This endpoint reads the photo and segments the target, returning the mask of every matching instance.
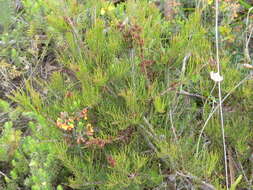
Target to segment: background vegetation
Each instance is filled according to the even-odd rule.
[[[253,145],[252,120],[253,116],[252,43],[253,24],[252,19],[252,1],[240,0],[229,0],[219,1],[218,27],[215,28],[215,2],[211,0],[173,0],[167,1],[137,0],[116,1],[96,0],[0,0],[0,98],[0,189],[13,190],[67,190],[71,189],[90,190],[125,190],[200,189],[204,190],[223,189],[253,189],[253,162],[252,157]],[[221,84],[224,127],[225,136],[223,136],[219,110],[219,84]],[[219,63],[216,58],[215,32],[219,31]],[[217,75],[217,64],[220,64],[221,76]],[[224,155],[224,141],[226,146]]]

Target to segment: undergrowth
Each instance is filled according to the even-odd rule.
[[[89,0],[85,1],[71,0],[23,0],[17,12],[9,12],[4,15],[5,20],[1,25],[3,29],[0,34],[2,48],[0,60],[1,77],[5,83],[0,87],[6,91],[0,103],[1,134],[0,141],[0,188],[8,190],[25,189],[37,190],[66,189],[108,190],[189,189],[226,189],[223,148],[219,114],[217,110],[219,100],[218,95],[217,81],[210,79],[210,73],[216,70],[215,51],[214,4],[213,0],[199,1],[174,1],[169,9],[166,1],[157,2],[145,0],[129,0],[117,3],[103,0]],[[250,38],[249,34],[243,31],[252,31],[252,15],[246,23],[248,11],[251,5],[246,1],[221,1],[220,6],[220,61],[223,79],[222,84],[224,115],[230,189],[252,189],[252,114],[253,96],[250,58],[252,51],[245,51],[245,36]]]

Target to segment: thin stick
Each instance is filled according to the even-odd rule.
[[[8,176],[4,173],[1,171],[0,170],[0,175],[4,176],[4,177],[8,178]]]
[[[135,84],[136,75],[135,77],[136,73],[136,68],[134,60],[135,54],[135,49],[133,48],[131,48],[129,53],[129,57],[131,64],[131,69],[132,83],[135,89],[136,87],[136,82]]]
[[[157,142],[159,142],[159,140],[155,138],[157,137],[153,136],[155,135],[153,134],[149,131],[146,129],[145,128],[143,125],[139,125],[143,130],[143,132],[144,130],[146,134],[150,137]]]
[[[227,162],[227,158],[226,143],[225,138],[224,121],[222,105],[222,98],[221,85],[221,81],[218,81],[219,106],[220,116],[221,125],[222,135],[223,146],[224,156],[225,171],[226,185],[226,189],[229,190],[228,169]],[[221,68],[219,58],[219,37],[218,24],[219,8],[219,0],[216,0],[215,5],[216,3],[216,7],[215,24],[215,30],[216,48],[216,55],[217,71],[219,76],[220,76],[220,72]]]
[[[249,53],[249,48],[248,48],[251,37],[253,32],[253,27],[249,34],[249,38],[248,35],[248,31],[249,19],[250,13],[253,9],[253,7],[251,7],[248,11],[246,22],[246,27],[245,42],[245,54],[246,60],[249,64],[251,61],[251,59]]]
[[[181,77],[180,75],[181,79],[181,80],[185,77],[186,67],[188,61],[191,55],[191,53],[188,53],[184,58],[183,60],[181,72]],[[180,87],[180,91],[182,91],[183,86],[183,82]]]
[[[146,118],[144,115],[143,119],[144,121],[147,125],[150,131],[154,134],[155,133],[154,130],[153,126],[152,126]]]
[[[241,161],[239,160],[239,156],[237,151],[235,149],[235,152],[237,160],[238,164],[237,162],[239,168],[237,169],[240,169],[245,179],[245,180],[248,184],[250,187],[252,185],[247,176],[242,165]]]
[[[203,100],[207,99],[203,96],[198,94],[193,94],[183,90],[179,91],[181,92],[177,92],[177,94],[182,95],[190,96],[191,97],[198,98],[202,100]]]
[[[215,187],[213,185],[201,180],[195,176],[194,176],[190,174],[185,174],[181,172],[177,171],[176,174],[182,177],[192,179],[190,180],[195,180],[201,183],[205,188],[205,189],[214,190],[215,190]]]
[[[178,143],[178,139],[175,128],[174,127],[172,115],[172,111],[171,110],[169,111],[170,117],[171,128],[176,142]]]
[[[147,130],[142,125],[138,125],[140,126],[142,130],[139,130],[141,134],[146,142],[149,148],[155,152],[157,155],[159,152],[158,150],[148,137],[146,134],[148,134],[154,139],[156,138],[152,137],[152,134],[147,133]],[[171,165],[165,158],[160,157],[160,159],[167,167],[171,167],[169,166],[173,167]]]

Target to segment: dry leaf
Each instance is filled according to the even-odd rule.
[[[166,19],[168,20],[172,20],[175,16],[177,14],[178,10],[177,10],[180,5],[181,5],[179,1],[178,3],[178,0],[166,0],[164,3],[164,14]]]
[[[230,180],[230,185],[234,184],[235,182],[235,168],[232,152],[232,150],[229,146],[227,150],[228,154],[228,165]]]
[[[112,167],[114,168],[116,164],[116,161],[112,156],[108,156],[107,159],[108,164]]]
[[[99,138],[95,138],[93,139],[87,140],[85,143],[86,147],[90,147],[95,145],[96,146],[100,148],[104,148],[104,146],[108,143],[110,142],[108,140],[104,140]]]

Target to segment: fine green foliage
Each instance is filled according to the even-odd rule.
[[[8,190],[22,189],[43,190],[62,189],[101,190],[191,189],[225,189],[224,158],[219,112],[215,112],[212,117],[208,117],[218,105],[218,96],[217,83],[210,78],[210,72],[216,71],[215,52],[215,40],[213,23],[214,17],[214,1],[173,1],[172,9],[179,10],[176,15],[168,16],[166,0],[159,6],[152,0],[129,0],[118,3],[102,0],[88,0],[84,1],[74,0],[22,0],[23,10],[17,17],[22,19],[13,30],[9,26],[11,16],[6,14],[5,31],[0,35],[0,40],[7,42],[16,36],[18,42],[0,50],[0,68],[6,73],[19,70],[25,81],[19,87],[11,87],[5,97],[10,101],[15,102],[15,107],[5,101],[0,99],[0,120],[3,114],[7,116],[0,124],[0,164],[1,168],[0,188]],[[220,59],[223,79],[222,83],[223,106],[228,159],[229,183],[231,190],[238,188],[252,188],[252,147],[251,143],[253,136],[251,125],[253,99],[252,78],[249,70],[241,65],[246,59],[243,53],[245,46],[244,38],[239,34],[245,26],[246,13],[239,15],[239,7],[248,9],[248,3],[244,1],[233,2],[225,1],[220,3]],[[19,77],[10,78],[2,77],[11,83]],[[27,119],[21,125],[16,121]],[[16,35],[19,31],[22,37]]]

